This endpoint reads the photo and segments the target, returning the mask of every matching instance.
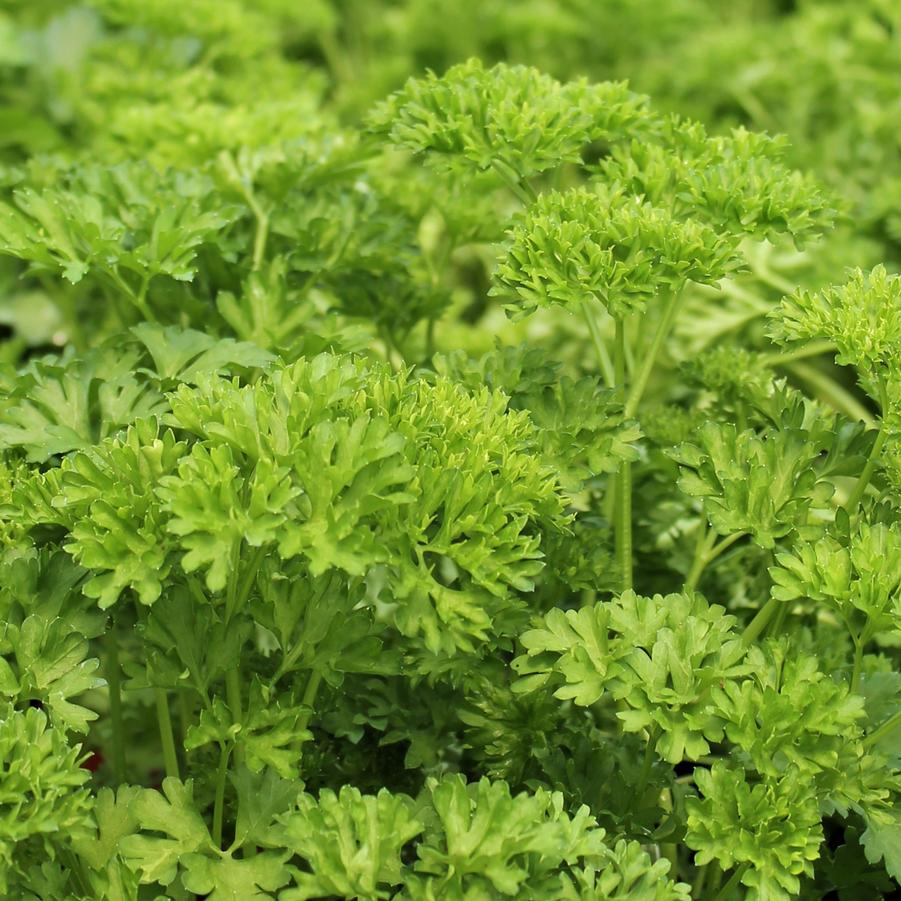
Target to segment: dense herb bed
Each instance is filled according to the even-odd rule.
[[[0,12],[0,324],[0,896],[16,899],[480,899],[880,898],[901,879],[901,294],[897,118],[901,17],[892,2],[776,4],[559,2],[199,0],[30,0]]]

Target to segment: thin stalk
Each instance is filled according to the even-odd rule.
[[[817,356],[835,351],[835,344],[827,340],[821,340],[810,342],[790,350],[764,355],[760,362],[764,365],[770,367],[778,367],[797,360]]]
[[[785,295],[791,294],[796,290],[797,286],[790,281],[784,278],[770,269],[765,265],[755,263],[753,259],[750,262],[752,271],[758,280],[768,285],[775,290]]]
[[[655,725],[650,731],[648,741],[646,746],[641,770],[635,792],[635,798],[640,799],[646,789],[652,766],[656,747],[660,733],[659,727]]]
[[[492,167],[504,183],[519,200],[527,207],[537,200],[537,194],[531,186],[526,182],[518,180],[512,170],[507,172],[507,167],[495,159],[492,163]]]
[[[775,616],[771,619],[767,630],[769,635],[776,637],[781,633],[784,623],[789,611],[789,606],[787,602],[780,606]]]
[[[216,777],[212,832],[213,841],[217,848],[221,848],[222,844],[223,809],[229,758],[231,749],[228,743],[223,742],[220,746],[220,754]]]
[[[241,723],[243,718],[240,677],[240,668],[236,666],[230,668],[226,674],[226,696],[233,723]]]
[[[227,174],[232,184],[242,195],[256,221],[253,256],[253,270],[258,271],[261,267],[264,259],[269,229],[269,219],[267,213],[260,204],[250,184],[241,175],[230,153],[226,152],[220,155],[220,160],[226,169]]]
[[[142,278],[137,295],[135,297],[135,302],[138,308],[149,321],[155,321],[147,305],[146,300],[147,293],[151,276],[148,271]]]
[[[861,421],[870,427],[876,423],[870,412],[849,392],[824,373],[813,367],[801,362],[788,363],[786,367],[790,372],[813,388],[820,398],[838,411],[857,421]]]
[[[740,884],[740,881],[749,865],[748,863],[744,863],[735,870],[732,875],[712,901],[724,901],[735,888]]]
[[[683,292],[676,291],[669,294],[663,313],[652,341],[651,345],[643,359],[641,365],[633,382],[625,403],[624,414],[627,419],[635,415],[660,350],[669,334],[677,314]]]
[[[400,367],[396,361],[395,356],[398,352],[394,341],[388,328],[380,326],[378,326],[377,331],[385,347],[385,353],[386,359],[394,372],[398,372]]]
[[[632,574],[632,514],[631,501],[632,483],[631,462],[622,461],[618,470],[616,484],[615,541],[616,557],[622,573],[622,590],[631,589],[633,583]],[[615,383],[621,394],[625,394],[625,329],[622,317],[616,317],[614,357]]]
[[[708,563],[724,552],[747,533],[740,531],[724,538],[714,546],[710,553]]]
[[[179,768],[168,701],[168,696],[166,690],[162,688],[155,688],[156,711],[164,759],[165,772],[168,777],[179,778]]]
[[[84,897],[90,897],[93,892],[93,881],[86,876],[83,860],[70,849],[65,848],[61,850],[61,858],[66,861],[66,869],[73,875],[74,879],[77,884],[80,891],[84,893]]]
[[[146,304],[146,294],[149,283],[149,274],[145,274],[137,293],[132,288],[115,269],[109,271],[110,276],[115,284],[125,295],[138,310],[147,321],[153,322],[157,322],[157,318]]]
[[[431,361],[435,352],[435,327],[436,321],[434,315],[427,320],[426,337],[426,361]]]
[[[177,697],[177,703],[179,726],[179,733],[183,750],[186,743],[187,733],[189,729],[193,718],[194,698],[186,691],[179,691]],[[184,759],[187,761],[188,753],[186,749],[183,752]]]
[[[580,305],[580,310],[588,328],[594,348],[598,366],[608,387],[613,387],[616,382],[614,367],[600,331],[598,324],[587,303],[583,301]]]
[[[250,559],[244,568],[244,572],[242,577],[236,588],[234,599],[234,609],[231,614],[237,613],[246,603],[248,599],[261,564],[265,554],[266,548],[262,546],[255,549],[251,555]]]
[[[859,692],[860,681],[862,665],[863,647],[863,641],[858,637],[852,636],[855,647],[851,684],[851,691],[855,693]]]
[[[347,84],[352,82],[354,77],[353,67],[348,61],[348,55],[338,41],[334,33],[330,31],[325,31],[317,38],[320,51],[337,84]]]
[[[626,329],[626,340],[624,348],[625,366],[626,379],[624,383],[632,383],[635,371],[635,356],[633,352],[633,348],[639,347],[638,340],[638,330],[635,326],[636,317],[630,317],[629,321],[625,323]],[[639,323],[642,317],[638,317]]]
[[[118,649],[118,639],[114,628],[110,624],[110,629],[105,637],[106,651],[106,663],[105,672],[108,688],[110,718],[112,730],[110,755],[113,779],[116,784],[125,783],[126,757],[121,695],[121,677]]]
[[[618,500],[619,506],[618,520],[621,539],[619,550],[619,561],[623,576],[622,584],[623,590],[630,590],[633,586],[632,556],[633,552],[632,533],[632,465],[630,461],[623,461],[620,471]]]
[[[269,224],[269,219],[267,215],[258,204],[254,203],[251,207],[257,222],[254,241],[253,262],[253,270],[258,271],[261,267],[265,256],[266,246],[268,238]]]
[[[713,530],[708,528],[707,522],[702,522],[699,532],[691,567],[685,581],[684,587],[686,591],[694,590],[707,563],[707,558],[716,539],[716,534]]]
[[[298,732],[307,728],[311,719],[313,711],[313,706],[321,684],[322,678],[320,671],[315,670],[311,673],[300,704],[305,708],[298,720]]]
[[[854,489],[845,506],[846,511],[851,514],[855,512],[861,501],[877,464],[878,459],[888,436],[888,432],[883,422],[880,428],[863,471],[858,479]]]
[[[661,791],[658,797],[658,804],[665,814],[656,832],[661,836],[671,836],[684,818],[674,808],[672,791],[668,788]],[[671,862],[671,872],[675,873],[679,867],[678,854],[678,844],[672,841],[659,841],[660,856]]]
[[[890,717],[875,730],[863,739],[863,746],[866,748],[871,747],[876,744],[901,725],[901,711],[898,711]]]
[[[747,428],[747,408],[743,398],[737,398],[735,403],[736,425],[739,432],[744,432]]]
[[[778,606],[781,602],[772,596],[755,616],[745,629],[742,635],[742,642],[745,647],[748,647],[758,639],[770,620],[777,611]]]
[[[700,867],[696,875],[691,891],[691,897],[700,898],[705,885],[710,864]]]
[[[226,699],[232,718],[232,724],[239,724],[243,721],[240,666],[235,665],[226,672]],[[244,759],[243,750],[237,742],[234,750],[236,762],[240,764]]]

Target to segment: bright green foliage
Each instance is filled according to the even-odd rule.
[[[574,307],[590,297],[598,298],[614,316],[641,310],[652,296],[663,290],[678,290],[689,280],[701,283],[715,283],[738,265],[736,241],[700,221],[675,219],[668,211],[619,190],[594,192],[588,188],[561,193],[551,192],[542,195],[511,229],[509,246],[497,269],[498,292],[512,293],[526,312],[551,303]]]
[[[0,14],[0,896],[27,901],[285,901],[326,898],[440,901],[889,897],[901,876],[901,456],[899,281],[898,11],[890,0],[623,3],[619,0],[14,0]]]
[[[38,700],[44,703],[49,711],[54,724],[82,733],[87,732],[88,722],[97,718],[96,712],[72,702],[72,698],[105,683],[95,675],[100,662],[95,658],[86,659],[90,647],[84,636],[71,630],[71,626],[59,618],[49,619],[39,614],[31,614],[19,626],[7,622],[4,628],[0,646],[5,654],[10,654],[15,663],[13,668],[4,660],[0,667],[4,674],[3,694],[9,697],[18,697],[24,700]]]
[[[256,368],[265,365],[272,358],[252,344],[225,339],[217,340],[194,330],[141,323],[119,342],[109,342],[81,356],[37,359],[21,370],[4,395],[4,402],[0,409],[0,438],[7,447],[23,447],[30,460],[39,461],[77,449],[88,448],[136,420],[161,414],[169,409],[162,392],[180,382],[194,384],[203,374]]]
[[[637,849],[620,847],[613,853],[603,845],[604,834],[583,806],[571,819],[562,809],[562,796],[544,791],[512,796],[505,783],[492,783],[485,779],[469,786],[459,777],[437,782],[432,780],[428,787],[438,820],[419,844],[414,868],[419,876],[407,882],[410,899],[498,896],[572,897],[573,883],[587,887],[608,884],[613,891],[629,879],[626,858]],[[648,891],[661,892],[660,897],[679,897],[674,885],[666,879],[664,866],[643,875]],[[561,867],[573,874],[574,879],[555,875]]]
[[[862,519],[852,533],[835,537],[828,536],[814,543],[801,543],[794,552],[777,555],[778,567],[773,570],[773,596],[785,601],[806,598],[828,607],[840,617],[855,636],[862,635],[866,641],[879,633],[893,627],[898,628],[901,614],[901,527],[897,522],[890,525],[880,522],[871,524]]]
[[[196,271],[194,260],[200,245],[215,244],[217,235],[236,217],[237,209],[215,202],[211,183],[158,173],[148,166],[122,165],[111,169],[82,169],[64,181],[65,187],[50,187],[40,192],[24,188],[14,192],[14,206],[0,206],[0,251],[28,261],[38,268],[58,272],[72,284],[93,273],[113,287],[123,289],[128,299],[141,309],[145,301],[147,282],[159,274],[180,281],[191,281]]]
[[[598,174],[603,181],[618,183],[655,205],[672,209],[676,214],[698,217],[717,228],[725,226],[730,232],[774,240],[782,233],[788,232],[799,244],[807,235],[816,235],[829,225],[833,214],[816,180],[791,169],[783,161],[787,149],[785,140],[736,128],[729,136],[708,136],[702,125],[671,118],[664,125],[660,143],[634,140],[629,144],[615,147],[610,157],[599,163]]]
[[[185,747],[190,750],[212,743],[221,745],[231,743],[240,748],[249,771],[255,775],[266,769],[288,779],[296,775],[300,756],[299,745],[313,736],[300,725],[306,712],[304,707],[286,698],[281,702],[272,697],[273,691],[256,681],[250,686],[248,702],[249,712],[241,723],[234,723],[232,711],[217,698],[210,709],[201,712],[197,725],[190,727],[185,738]]]
[[[117,853],[120,840],[134,833],[138,827],[138,822],[132,810],[132,804],[141,793],[141,789],[124,785],[115,792],[109,788],[104,788],[97,792],[93,813],[96,827],[75,839],[73,844],[79,856],[86,862],[99,893],[106,892],[113,897],[126,897],[135,890],[137,878],[122,862]]]
[[[651,864],[649,856],[638,843],[620,840],[612,850],[608,850],[600,873],[591,867],[573,871],[570,876],[561,876],[561,888],[558,896],[549,893],[548,897],[559,897],[561,901],[597,896],[613,899],[645,898],[649,901],[666,901],[690,898],[689,885],[667,879],[667,861],[659,860]]]
[[[459,165],[461,160],[480,170],[497,167],[502,179],[525,179],[565,163],[581,163],[581,151],[592,141],[615,138],[647,123],[646,101],[619,83],[589,84],[585,79],[564,84],[530,67],[499,65],[486,70],[480,61],[474,59],[448,70],[440,77],[431,72],[423,79],[412,79],[371,115],[372,127],[385,131],[393,142],[417,152],[428,152],[429,158],[448,166]]]
[[[634,443],[642,436],[637,423],[624,420],[619,402],[612,391],[603,387],[598,377],[586,376],[576,381],[559,373],[560,365],[554,363],[538,348],[521,346],[498,348],[477,360],[468,359],[464,354],[456,353],[436,361],[438,371],[474,389],[483,384],[509,395],[511,409],[527,410],[538,431],[541,448],[549,466],[558,469],[561,483],[570,491],[578,490],[590,477],[615,470],[621,460],[633,460],[638,457]]]
[[[387,889],[402,882],[402,848],[422,832],[423,825],[416,818],[409,799],[392,795],[384,790],[376,796],[364,796],[357,790],[345,785],[338,795],[328,790],[322,792],[318,801],[308,795],[301,796],[295,808],[280,818],[279,839],[307,861],[308,873],[297,869],[292,872],[292,888],[283,894],[286,899],[296,901],[330,895],[375,898],[388,897]]]
[[[0,424],[0,435],[6,447],[23,447],[31,460],[41,461],[53,456],[89,446],[139,417],[152,415],[164,409],[161,396],[151,383],[132,372],[141,359],[134,353],[121,354],[110,349],[91,353],[84,358],[36,360],[18,375],[16,382],[6,396]]]
[[[627,733],[647,730],[660,737],[656,745],[664,759],[672,763],[698,758],[709,750],[709,742],[721,738],[721,723],[710,702],[711,687],[743,672],[741,643],[731,629],[733,621],[720,607],[710,607],[699,595],[683,594],[646,598],[627,591],[614,601],[575,611],[550,611],[543,627],[525,632],[520,639],[526,653],[514,662],[514,668],[523,676],[516,689],[530,692],[550,681],[564,683],[555,689],[555,696],[585,706],[595,703],[607,692],[625,707],[617,715]]]
[[[740,881],[748,888],[747,897],[755,899],[788,897],[798,893],[801,875],[812,874],[812,861],[818,857],[822,836],[819,811],[811,789],[795,771],[789,770],[780,777],[750,785],[742,772],[717,762],[710,770],[697,769],[694,776],[702,797],[687,800],[688,822],[687,844],[696,850],[696,861],[702,864],[715,859],[726,869],[749,864]]]
[[[888,273],[882,265],[869,272],[854,270],[845,284],[826,288],[818,292],[799,291],[784,300],[772,317],[771,331],[775,339],[786,344],[823,337],[835,344],[838,363],[857,366],[864,384],[887,415],[898,404],[897,383],[901,369],[901,279]]]
[[[825,480],[815,466],[823,449],[820,436],[791,425],[757,434],[751,429],[740,431],[731,423],[706,422],[698,431],[693,442],[681,445],[669,453],[682,467],[679,486],[687,495],[702,498],[705,513],[714,529],[723,536],[746,532],[763,548],[772,548],[776,541],[794,530],[803,531],[807,523],[809,510],[827,502],[833,493],[833,486]]]
[[[276,549],[282,561],[303,561],[313,577],[337,570],[356,578],[375,565],[387,565],[394,591],[408,602],[396,613],[399,630],[412,637],[421,633],[430,651],[471,648],[473,638],[485,638],[493,618],[500,629],[517,608],[509,592],[528,590],[540,568],[536,523],[561,528],[560,499],[540,460],[527,454],[532,434],[525,414],[505,413],[505,400],[486,391],[474,398],[449,383],[414,384],[336,357],[322,356],[279,372],[244,389],[235,382],[207,380],[199,389],[180,388],[172,398],[172,424],[202,433],[189,447],[149,421],[135,425],[125,436],[70,458],[45,489],[55,493],[44,512],[33,511],[30,522],[56,521],[71,531],[66,548],[82,563],[102,572],[85,589],[106,608],[127,585],[137,589],[142,602],[152,604],[169,569],[177,563],[186,574],[202,569],[209,592],[223,592],[241,547]],[[229,407],[239,411],[237,420],[214,422]],[[448,569],[439,582],[432,569],[441,560]],[[316,392],[318,409],[308,407],[309,392]],[[220,413],[206,414],[215,403]]]
[[[161,517],[152,493],[152,486],[161,476],[173,468],[186,447],[169,432],[160,435],[156,420],[143,420],[130,427],[122,438],[115,438],[78,456],[70,457],[59,471],[59,481],[49,481],[45,488],[56,493],[50,500],[52,521],[68,525],[71,537],[64,547],[74,558],[95,573],[84,588],[86,595],[97,598],[101,609],[111,606],[126,586],[135,589],[142,603],[150,604],[160,595],[167,572],[167,542],[161,542]],[[32,521],[41,521],[41,512],[34,510]]]
[[[35,709],[20,711],[6,703],[0,711],[0,843],[0,887],[5,893],[10,890],[9,881],[32,854],[53,856],[54,849],[67,841],[84,835],[90,824],[91,798],[85,784],[89,778],[88,772],[81,768],[81,746],[68,744],[63,730],[49,725],[46,715]]]
[[[808,655],[787,655],[785,646],[770,644],[761,649],[753,648],[748,657],[748,677],[738,682],[728,682],[713,691],[717,714],[722,718],[726,735],[753,769],[769,778],[776,778],[787,769],[794,768],[800,773],[812,775],[837,768],[845,740],[859,736],[863,709],[862,698],[849,693],[848,686],[835,681],[820,671],[818,660]]]
[[[130,811],[142,832],[162,834],[130,834],[120,840],[120,851],[129,866],[140,873],[141,882],[168,885],[175,879],[180,858],[185,855],[194,853],[210,845],[210,836],[202,818],[194,807],[192,785],[170,777],[163,781],[163,793],[148,789],[143,790],[130,804]]]

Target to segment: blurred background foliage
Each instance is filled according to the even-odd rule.
[[[468,347],[473,353],[538,334],[578,365],[582,340],[566,314],[542,314],[525,325],[509,323],[486,289],[501,225],[490,235],[491,207],[510,203],[501,192],[467,190],[368,141],[359,124],[375,102],[427,68],[440,71],[469,57],[527,63],[560,78],[621,79],[652,96],[655,108],[696,116],[714,133],[739,125],[789,136],[789,163],[811,171],[835,190],[845,215],[828,239],[801,254],[792,247],[766,246],[748,273],[719,291],[697,289],[670,350],[684,358],[725,337],[761,341],[760,317],[790,288],[834,281],[848,265],[898,264],[901,253],[901,6],[891,0],[848,2],[769,0],[521,0],[254,0],[161,0],[152,4],[131,0],[6,0],[0,16],[0,185],[12,201],[0,213],[0,266],[1,358],[14,365],[36,352],[69,344],[82,348],[138,318],[142,304],[166,324],[192,325],[274,346],[288,356],[327,346],[354,349],[374,337],[391,353],[415,363],[434,348]],[[178,196],[180,208],[142,240],[168,227],[173,240],[191,232],[197,255],[191,262],[159,259],[109,259],[110,244],[141,243],[140,223],[151,223]],[[9,212],[25,210],[40,229],[56,228],[28,198],[46,200],[66,221],[59,254],[68,264],[27,257],[28,230]],[[116,208],[94,202],[97,179],[113,177],[120,186]],[[253,259],[262,221],[272,265]],[[257,297],[254,315],[235,313],[247,297]],[[817,381],[807,363],[793,377]]]

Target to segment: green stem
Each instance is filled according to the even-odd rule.
[[[264,260],[269,228],[269,217],[255,201],[251,204],[251,208],[256,219],[256,228],[254,241],[253,262],[253,270],[258,271],[261,267]]]
[[[217,848],[221,848],[222,844],[223,809],[229,758],[231,749],[229,743],[223,742],[220,746],[220,754],[216,777],[212,832],[213,841]]]
[[[872,747],[880,741],[887,735],[896,729],[901,725],[901,709],[890,717],[875,730],[863,739],[863,745],[865,748]]]
[[[117,785],[125,782],[126,759],[121,694],[120,666],[118,650],[118,639],[114,628],[111,623],[105,639],[106,647],[106,662],[105,673],[108,686],[109,708],[112,733],[111,762],[113,780]]]
[[[580,305],[580,310],[588,328],[594,348],[597,361],[600,370],[608,387],[613,387],[616,382],[614,367],[604,342],[596,319],[589,308],[588,303],[583,301]]]
[[[180,691],[177,698],[180,740],[183,750],[186,743],[187,734],[192,724],[196,698],[187,691]],[[183,759],[187,762],[188,754],[186,748],[183,752]]]
[[[135,304],[148,321],[155,321],[155,319],[146,303],[146,297],[149,286],[151,275],[147,271],[142,278],[138,293],[135,297]]]
[[[826,340],[812,341],[790,350],[764,355],[760,362],[764,365],[770,367],[778,367],[797,360],[817,356],[835,351],[835,343]]]
[[[646,789],[652,766],[656,747],[660,732],[660,728],[656,725],[651,728],[643,759],[642,767],[636,788],[635,795],[635,799],[640,799]]]
[[[863,471],[858,479],[854,489],[845,506],[848,513],[853,514],[859,505],[877,464],[880,455],[888,436],[888,431],[883,423],[880,428]]]
[[[712,529],[708,530],[708,525],[702,521],[691,567],[685,581],[684,587],[687,592],[695,589],[702,573],[708,561],[708,556],[716,539],[716,534]]]
[[[729,895],[740,883],[740,881],[749,865],[748,863],[744,863],[734,871],[732,875],[712,901],[724,901]]]
[[[707,876],[709,871],[710,864],[700,867],[697,873],[691,890],[691,897],[700,898],[705,885]]]
[[[396,348],[396,346],[389,329],[380,325],[377,328],[377,332],[385,347],[385,352],[386,360],[394,372],[398,372],[400,368],[394,356],[399,353]]]
[[[631,461],[622,461],[619,477],[619,491],[618,495],[619,509],[618,518],[620,538],[619,561],[623,577],[622,582],[623,590],[630,590],[633,586],[632,555],[633,551],[632,534],[632,466]]]
[[[748,534],[742,530],[731,535],[724,538],[712,548],[708,556],[708,562],[713,560],[725,551],[741,538]]]
[[[347,84],[352,82],[354,78],[353,68],[349,61],[349,55],[341,45],[332,31],[323,31],[318,38],[318,45],[326,64],[337,84]]]
[[[179,778],[179,769],[171,719],[168,704],[168,696],[166,690],[162,688],[155,688],[156,709],[163,754],[166,776]]]
[[[632,483],[631,462],[622,460],[617,476],[616,494],[615,539],[616,558],[622,573],[622,591],[632,589],[632,507],[631,503]],[[623,319],[619,316],[616,320],[614,368],[617,389],[623,394],[625,393],[625,331]]]
[[[492,167],[504,183],[511,191],[525,206],[529,206],[537,200],[537,194],[534,190],[527,182],[520,180],[514,171],[497,160],[492,161]]]
[[[313,706],[321,684],[322,678],[320,671],[313,670],[311,673],[304,692],[301,703],[306,708],[302,713],[298,720],[298,730],[301,731],[307,728],[311,719],[313,711]]]
[[[863,650],[863,642],[860,637],[852,636],[855,647],[851,684],[851,691],[855,693],[859,692],[860,679],[861,675]]]
[[[758,280],[784,295],[790,295],[796,290],[797,285],[777,274],[763,264],[757,263],[751,258],[750,263],[753,273]]]
[[[251,184],[244,178],[239,170],[231,153],[225,151],[219,155],[219,161],[232,185],[243,197],[256,221],[253,256],[253,270],[258,271],[261,267],[264,259],[269,227],[269,220],[268,215],[258,201]]]
[[[813,388],[820,398],[835,409],[856,421],[861,421],[870,426],[876,424],[870,412],[849,392],[824,373],[812,366],[799,362],[791,362],[786,367],[790,372]]]
[[[235,665],[226,672],[226,697],[233,724],[241,724],[243,720],[241,689],[241,683],[240,666]],[[242,747],[236,742],[234,751],[236,763],[242,763],[244,756]]]
[[[233,614],[237,613],[246,603],[249,597],[266,551],[265,545],[254,549],[248,562],[244,568],[244,572],[235,592]]]
[[[93,888],[94,882],[87,877],[82,859],[69,848],[63,848],[60,852],[61,858],[66,861],[66,868],[73,877],[84,897],[91,897],[94,893]]]
[[[758,639],[770,620],[777,611],[778,606],[781,602],[772,596],[763,607],[757,613],[745,629],[742,635],[742,642],[745,647],[748,647]]]
[[[768,634],[774,637],[778,637],[781,632],[789,611],[789,605],[786,601],[779,608],[775,615],[770,621],[768,629]]]
[[[669,293],[664,310],[651,344],[643,358],[641,366],[633,382],[625,404],[624,414],[627,419],[632,418],[636,412],[659,353],[671,330],[677,314],[683,292],[679,291]]]
[[[233,723],[241,723],[243,719],[240,678],[240,668],[237,666],[233,666],[226,672],[226,693],[227,701],[232,717]]]
[[[745,401],[740,397],[735,400],[736,425],[739,433],[744,432],[747,428],[747,409]]]
[[[425,350],[426,354],[426,362],[430,362],[435,354],[435,340],[434,340],[436,320],[434,316],[428,317],[426,332],[426,346]]]

